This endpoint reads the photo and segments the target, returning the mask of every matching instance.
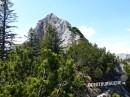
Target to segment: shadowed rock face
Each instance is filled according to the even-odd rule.
[[[37,25],[34,29],[34,32],[38,34],[38,36],[40,36],[42,38],[46,32],[47,31],[45,31],[48,25],[49,24],[50,24],[55,27],[59,34],[62,40],[64,40],[63,44],[61,44],[65,46],[71,43],[72,35],[73,33],[70,31],[69,30],[68,26],[71,26],[71,24],[65,20],[63,20],[59,18],[55,15],[52,13],[48,15],[37,23]],[[77,40],[81,37],[77,34],[75,38],[75,40]]]

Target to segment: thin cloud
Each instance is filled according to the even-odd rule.
[[[130,32],[130,28],[127,28],[127,31]]]
[[[93,27],[85,26],[80,26],[79,29],[86,38],[89,38],[93,36],[96,32],[94,28]]]
[[[23,36],[17,35],[19,36],[16,36],[15,40],[14,38],[14,43],[17,44],[23,44],[21,43],[25,42],[26,38]]]
[[[130,52],[130,48],[129,43],[125,42],[112,42],[108,41],[106,42],[99,42],[97,43],[99,47],[106,47],[106,50],[111,52],[114,53],[118,54],[121,53],[125,53],[129,54]]]

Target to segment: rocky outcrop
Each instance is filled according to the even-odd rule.
[[[34,28],[34,32],[39,36],[42,38],[46,32],[46,29],[49,24],[50,24],[55,27],[59,34],[62,40],[64,40],[63,43],[64,47],[65,46],[71,43],[72,37],[73,32],[70,31],[68,27],[72,25],[71,24],[65,20],[63,20],[59,18],[55,15],[52,13],[48,15],[44,18],[40,20],[39,21],[37,24],[38,25]],[[75,37],[75,40],[78,40],[80,37],[81,36],[77,34]]]

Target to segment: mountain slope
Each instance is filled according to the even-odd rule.
[[[43,36],[47,33],[46,31],[49,24],[50,24],[55,27],[57,31],[60,35],[61,39],[64,40],[62,44],[64,46],[68,46],[69,43],[70,45],[71,43],[70,48],[67,49],[64,57],[62,58],[67,59],[65,58],[71,59],[75,62],[73,63],[77,65],[75,66],[79,66],[78,68],[78,72],[82,73],[83,76],[87,76],[91,77],[92,81],[109,81],[114,80],[113,78],[115,71],[115,67],[118,63],[118,61],[115,56],[116,55],[109,53],[111,52],[106,52],[105,48],[98,48],[98,46],[96,44],[94,45],[88,41],[86,41],[87,39],[84,41],[84,39],[85,39],[83,35],[76,27],[72,27],[70,23],[66,21],[59,18],[53,14],[51,13],[44,18],[38,21],[37,26],[33,29],[34,33],[35,33],[41,38],[45,37]],[[99,94],[99,92],[95,93],[94,92],[95,87],[94,89],[92,89],[93,92],[91,93],[89,93],[91,90],[88,90],[85,95],[87,95],[87,92],[89,95],[93,94],[91,95],[95,94],[95,95]],[[81,39],[81,41],[78,41],[78,44],[71,44],[73,41],[74,40],[78,40]],[[52,41],[52,37],[51,36],[50,41]],[[42,51],[44,51],[44,48],[42,48]],[[52,31],[51,31],[49,32],[54,32]],[[45,43],[47,43],[46,40]],[[54,52],[54,50],[51,51]],[[85,96],[83,97],[88,97],[86,96]],[[94,97],[92,96],[91,96],[89,97]],[[83,38],[83,42],[82,40]],[[97,88],[96,90],[98,90]],[[104,91],[103,89],[102,91]],[[47,57],[48,59],[48,56]],[[106,89],[107,91],[107,88]]]

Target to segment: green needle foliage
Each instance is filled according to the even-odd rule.
[[[28,41],[18,46],[15,46],[15,49],[10,50],[10,53],[8,53],[8,57],[5,62],[4,60],[3,62],[3,52],[0,52],[1,53],[0,68],[0,97],[85,97],[89,96],[94,97],[99,94],[97,93],[99,92],[94,92],[97,88],[92,88],[93,90],[92,92],[90,88],[86,87],[89,82],[104,80],[111,80],[111,73],[114,72],[115,65],[118,64],[118,61],[114,54],[109,53],[111,52],[106,52],[105,48],[100,48],[95,44],[96,45],[91,44],[87,39],[86,40],[79,30],[75,27],[70,27],[71,32],[74,33],[72,39],[74,39],[77,32],[81,39],[72,41],[72,44],[65,49],[61,46],[61,45],[63,41],[60,36],[56,29],[56,28],[49,24],[46,30],[44,37],[40,40],[37,35],[32,28],[28,36]],[[3,32],[0,32],[0,39],[4,38],[3,37],[1,33]],[[0,51],[2,50],[0,47]]]
[[[9,55],[9,59],[6,61],[0,61],[0,97],[86,97],[86,95],[90,95],[92,96],[97,95],[89,91],[89,88],[87,87],[87,83],[91,81],[97,81],[103,79],[103,77],[110,74],[113,70],[114,66],[117,62],[116,57],[112,54],[108,52],[105,51],[105,49],[99,48],[95,45],[93,45],[87,41],[83,39],[79,40],[78,43],[74,43],[68,48],[66,52],[63,51],[61,46],[60,45],[60,41],[57,36],[53,39],[53,35],[48,37],[47,33],[56,34],[57,34],[55,29],[52,29],[52,26],[49,25],[47,32],[44,38],[40,41],[39,45],[41,46],[39,49],[37,45],[32,46],[28,44],[33,44],[32,40],[26,42],[21,45],[17,46],[16,47]],[[36,56],[32,50],[36,46],[36,50],[38,54],[37,59]],[[59,41],[55,41],[53,44],[53,40],[58,40],[56,39],[57,37]],[[36,42],[34,43],[37,44]]]

